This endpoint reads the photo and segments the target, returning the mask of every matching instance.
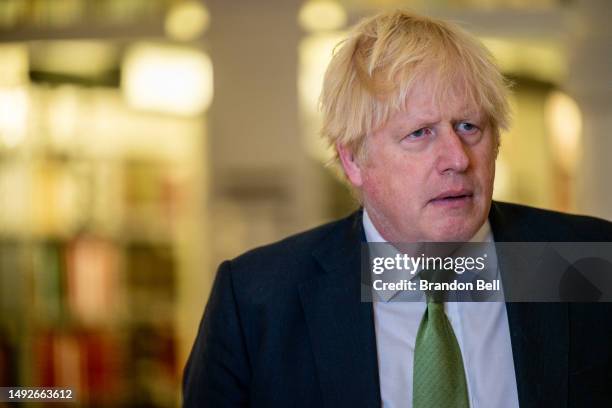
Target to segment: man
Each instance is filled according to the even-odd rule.
[[[361,242],[492,241],[499,242],[552,241],[612,241],[612,224],[592,218],[567,215],[491,201],[500,130],[509,124],[505,82],[488,53],[478,41],[451,24],[401,11],[379,14],[358,24],[334,55],[325,77],[322,98],[324,121],[323,134],[334,147],[346,176],[364,208],[347,218],[249,252],[221,265],[184,376],[184,405],[191,407],[320,407],[432,407],[436,406],[479,407],[605,406],[612,400],[612,311],[607,304],[529,303],[425,303],[361,302],[360,297]],[[512,267],[502,267],[502,271],[510,275]]]

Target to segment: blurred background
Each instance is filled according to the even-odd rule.
[[[0,5],[0,386],[69,386],[77,391],[82,406],[171,407],[179,405],[181,376],[218,263],[245,250],[351,212],[356,206],[334,169],[323,165],[331,155],[318,136],[317,100],[323,73],[333,48],[348,27],[363,17],[385,8],[408,7],[426,14],[456,21],[480,37],[497,58],[505,74],[514,81],[514,125],[502,138],[495,193],[497,199],[612,218],[612,136],[612,63],[609,1],[605,0],[205,0],[1,0]]]

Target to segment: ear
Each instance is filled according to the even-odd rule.
[[[344,145],[337,143],[336,147],[344,172],[352,185],[355,187],[361,187],[363,182],[361,169],[360,164],[351,149]]]

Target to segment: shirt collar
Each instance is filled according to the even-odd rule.
[[[364,206],[363,211],[363,225],[366,237],[367,242],[387,242],[382,236],[376,228],[373,223],[367,211]],[[469,242],[493,242],[493,237],[490,224],[487,219]]]
[[[363,226],[367,242],[380,243],[387,243],[388,241],[384,239],[373,223],[367,211],[364,206],[363,211]],[[494,241],[492,232],[489,221],[487,219],[469,242],[484,242],[493,243]],[[372,298],[387,302],[396,297],[401,291],[392,291],[386,290],[384,291],[375,291]],[[424,295],[419,291],[415,292],[405,294],[406,299],[416,296],[421,299]],[[497,260],[495,252],[494,250],[489,260],[494,262],[492,264],[497,265]],[[406,278],[411,279],[418,275],[416,274]]]

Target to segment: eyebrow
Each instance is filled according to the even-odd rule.
[[[403,111],[402,114],[396,124],[390,130],[394,132],[405,132],[411,130],[417,130],[423,127],[438,123],[440,120],[440,116],[430,111],[422,112],[416,115],[414,113]],[[481,123],[486,119],[486,113],[473,110],[464,110],[464,111],[450,119],[451,124],[467,120],[474,122]]]
[[[422,125],[427,124],[431,124],[439,122],[441,120],[440,116],[430,112],[421,113],[417,115],[406,112],[401,117],[400,123],[407,121],[415,122]],[[482,112],[471,110],[467,110],[451,117],[450,121],[453,122],[469,119],[476,120],[482,120],[486,115]]]

